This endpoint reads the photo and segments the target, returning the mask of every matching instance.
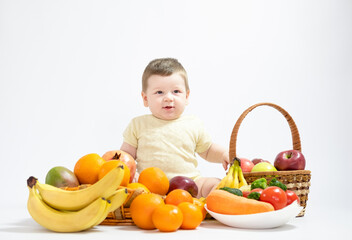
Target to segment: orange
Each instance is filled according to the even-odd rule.
[[[200,208],[193,204],[188,202],[183,202],[178,205],[183,215],[183,221],[181,227],[183,229],[194,229],[198,227],[201,223],[203,219],[203,216],[201,211]]]
[[[183,202],[188,202],[193,203],[193,198],[191,194],[187,191],[182,189],[175,189],[168,193],[165,199],[165,203],[167,204],[171,204],[176,206]]]
[[[98,154],[94,153],[90,153],[80,158],[76,163],[74,169],[74,173],[78,179],[81,185],[82,184],[93,184],[99,180],[98,176],[101,166],[104,164],[105,160],[101,158]]]
[[[130,171],[126,164],[123,162],[119,160],[108,160],[110,161],[106,161],[101,167],[98,176],[99,180],[102,178],[109,172],[113,169],[120,165],[123,165],[124,169],[124,176],[122,181],[120,185],[123,186],[127,186],[128,182],[129,184],[130,176]]]
[[[145,190],[145,191],[149,193],[150,192],[148,188],[144,185],[140,183],[135,182],[133,183],[129,183],[127,186],[127,188],[134,189],[141,188]]]
[[[207,212],[204,206],[205,204],[206,203],[200,200],[201,199],[193,198],[193,204],[200,208],[203,216],[203,221],[206,216]]]
[[[154,211],[152,215],[152,221],[154,225],[159,231],[164,232],[172,232],[177,230],[181,225],[183,221],[183,215],[180,209],[176,206],[168,204],[158,206]]]
[[[133,221],[139,228],[146,229],[155,229],[155,227],[152,221],[152,215],[154,211],[158,206],[163,205],[164,205],[164,201],[161,196],[151,193],[145,193],[137,196],[132,202],[130,206],[130,213]]]
[[[140,183],[146,186],[150,191],[150,192],[155,193],[160,195],[164,195],[168,192],[169,186],[169,181],[166,175],[160,168],[156,167],[150,167],[141,171],[141,172],[138,179],[138,183]]]

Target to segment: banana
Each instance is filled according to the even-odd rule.
[[[230,167],[230,168],[227,174],[220,182],[216,188],[217,189],[224,188],[222,187],[239,188],[244,187],[248,185],[243,175],[243,173],[240,167],[240,160],[237,158],[235,158],[234,161]]]
[[[227,180],[225,184],[226,187],[230,187],[233,188],[234,186],[234,165],[232,165],[229,170],[228,174],[226,175],[228,175]]]
[[[36,185],[29,187],[29,197],[27,203],[27,208],[29,212],[32,217],[37,223],[50,230],[57,232],[76,232],[85,230],[95,226],[98,221],[102,218],[102,214],[104,213],[108,207],[108,203],[106,199],[100,197],[93,201],[89,205],[82,209],[78,211],[62,211],[54,209],[45,203],[40,195],[37,190]]]
[[[100,224],[102,222],[103,222],[109,213],[111,208],[111,203],[108,199],[107,202],[105,209],[101,213],[94,223],[90,226],[90,228]]]
[[[69,191],[65,190],[52,186],[48,184],[43,184],[38,181],[37,180],[35,184],[44,202],[50,206],[56,209],[63,210],[79,210],[85,207],[98,198],[101,197],[107,198],[113,194],[116,190],[122,181],[124,174],[124,170],[122,164],[112,170],[96,183],[86,188],[80,190],[74,191]]]
[[[239,167],[238,172],[239,184],[239,188],[243,187],[248,185],[245,179],[241,168],[239,166],[238,169]]]
[[[107,207],[101,216],[94,224],[92,227],[98,225],[105,220],[105,219],[109,213],[110,212],[112,212],[119,208],[125,201],[127,199],[128,193],[127,189],[126,188],[123,188],[116,190],[114,194],[107,199],[108,205],[107,203]]]
[[[217,186],[216,189],[219,189],[225,187],[225,183],[227,183],[227,178],[228,180],[229,175],[226,175],[220,182]]]
[[[116,190],[114,194],[106,199],[111,202],[111,204],[109,212],[112,212],[119,208],[125,201],[127,199],[128,195],[128,193],[127,188],[123,188]]]
[[[234,164],[235,168],[234,173],[234,182],[233,187],[235,188],[239,188],[239,184],[238,173],[238,166]]]

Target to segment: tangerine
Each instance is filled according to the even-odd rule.
[[[104,164],[105,160],[95,153],[90,153],[80,158],[76,163],[74,169],[74,173],[78,179],[81,185],[82,184],[93,184],[99,180],[99,177],[98,177],[101,166]]]
[[[146,186],[150,191],[150,192],[155,193],[160,195],[164,195],[168,192],[169,186],[169,181],[166,175],[160,168],[156,167],[150,167],[141,171],[141,172],[138,179],[138,183],[140,183]]]
[[[155,227],[152,220],[152,215],[154,211],[158,206],[163,205],[164,205],[164,201],[161,196],[158,195],[153,193],[145,193],[137,196],[132,202],[130,206],[130,213],[133,221],[139,228],[146,229],[155,229]]]
[[[183,221],[183,215],[181,211],[177,206],[169,204],[165,204],[157,207],[154,211],[152,215],[152,221],[154,225],[159,231],[164,232],[172,232],[177,230],[181,225]]]
[[[193,198],[191,194],[187,191],[182,189],[175,189],[168,193],[165,199],[165,203],[167,204],[171,204],[176,206],[183,202],[188,202],[193,203]]]
[[[135,182],[133,183],[129,183],[127,186],[127,188],[135,189],[140,188],[144,189],[148,194],[150,192],[148,188],[144,185],[140,183]]]
[[[124,176],[122,181],[120,185],[125,187],[128,185],[130,178],[130,171],[126,164],[123,162],[119,160],[111,160],[107,161],[101,166],[98,176],[99,181],[102,178],[109,172],[113,169],[120,165],[123,165],[124,169]]]
[[[203,220],[203,213],[202,215],[201,209],[194,204],[187,202],[183,202],[178,205],[183,215],[183,220],[182,224],[180,228],[183,229],[194,229],[198,227],[201,223]]]

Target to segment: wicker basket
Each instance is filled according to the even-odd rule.
[[[296,170],[294,171],[286,171],[264,172],[244,173],[244,177],[249,184],[255,180],[259,178],[265,178],[269,181],[274,177],[285,184],[289,190],[293,191],[297,194],[300,199],[300,203],[303,209],[297,216],[304,216],[307,202],[310,184],[311,174],[310,170]],[[241,114],[234,127],[231,135],[229,155],[230,159],[237,157],[236,152],[236,145],[239,128],[243,120],[247,115],[250,112],[254,109],[260,106],[269,106],[274,108],[284,115],[289,125],[291,132],[292,137],[293,149],[296,150],[301,151],[301,143],[299,133],[296,125],[294,121],[290,115],[282,108],[274,104],[270,103],[259,103],[250,107]]]

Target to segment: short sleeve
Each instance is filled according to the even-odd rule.
[[[212,140],[210,134],[205,130],[204,125],[201,121],[198,126],[199,126],[197,142],[196,147],[196,152],[198,153],[202,153],[208,150],[210,147],[212,143]]]
[[[125,142],[136,148],[137,148],[138,142],[137,136],[136,131],[137,133],[136,125],[133,119],[129,124],[125,130],[123,134],[123,138],[124,142]]]

